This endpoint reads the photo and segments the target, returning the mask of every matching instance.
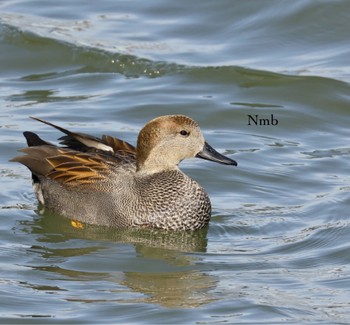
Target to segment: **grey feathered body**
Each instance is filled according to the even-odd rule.
[[[209,198],[203,189],[194,181],[178,170],[148,175],[140,175],[129,173],[125,172],[115,175],[111,174],[106,180],[90,186],[81,186],[76,188],[72,186],[66,186],[43,176],[39,177],[41,183],[36,187],[38,200],[47,208],[53,212],[71,219],[92,224],[119,227],[147,227],[177,230],[190,230],[202,228],[208,224],[211,212],[211,206]]]

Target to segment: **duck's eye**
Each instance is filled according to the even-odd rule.
[[[181,130],[180,133],[182,136],[186,136],[186,138],[189,134],[189,132],[185,130]]]

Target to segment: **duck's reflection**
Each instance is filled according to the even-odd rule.
[[[36,218],[35,222],[24,223],[22,229],[37,235],[38,245],[30,248],[29,252],[39,254],[42,258],[42,265],[34,265],[33,269],[43,272],[55,273],[62,282],[62,275],[69,280],[86,281],[111,281],[110,290],[104,287],[104,291],[118,295],[119,290],[113,290],[116,284],[124,288],[121,292],[125,292],[125,286],[131,292],[140,293],[142,298],[136,298],[137,302],[157,303],[167,307],[193,307],[211,302],[213,298],[209,292],[216,286],[216,279],[199,270],[196,261],[201,258],[199,254],[189,254],[187,253],[205,252],[207,244],[207,229],[188,232],[169,232],[145,229],[139,230],[119,230],[79,224],[73,227],[70,220],[48,214]],[[99,266],[91,265],[90,271],[88,266],[92,255],[101,252],[106,249],[116,252],[115,256],[111,256],[107,267],[102,262]],[[134,252],[118,257],[118,250],[113,244],[133,244]],[[119,302],[133,302],[135,298],[125,298],[124,293],[122,297],[113,297]],[[66,268],[71,263],[79,266],[73,270]],[[84,267],[80,268],[77,258],[83,263]],[[79,301],[86,302],[88,297],[82,297]],[[54,285],[50,275],[50,287]],[[89,297],[89,302],[93,301],[95,297]],[[80,244],[78,240],[83,240]]]
[[[182,308],[196,307],[210,302],[214,300],[207,291],[215,286],[215,279],[214,279],[206,274],[195,271],[184,271],[182,272],[150,273],[140,272],[127,272],[125,275],[125,279],[122,283],[134,291],[146,294],[148,298],[144,299],[146,302],[157,303],[167,307],[173,308],[184,307]]]

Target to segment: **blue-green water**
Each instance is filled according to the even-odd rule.
[[[350,1],[269,0],[221,1],[70,1],[4,1],[0,2],[0,145],[1,149],[0,240],[0,323],[126,323],[131,324],[186,323],[190,324],[237,323],[350,323],[350,221],[349,130],[350,120]],[[192,233],[121,231],[96,227],[74,228],[63,218],[38,214],[29,172],[21,165],[8,162],[25,143],[21,131],[35,131],[49,141],[56,141],[60,133],[27,117],[37,116],[71,129],[95,135],[112,134],[134,144],[139,129],[154,116],[177,113],[189,115],[199,123],[208,142],[219,151],[238,161],[238,167],[234,168],[194,159],[182,163],[182,169],[206,188],[212,200],[213,214],[209,229]],[[270,125],[254,125],[249,116],[270,120]]]

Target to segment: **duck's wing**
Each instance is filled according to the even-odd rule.
[[[47,161],[53,169],[45,176],[53,180],[63,184],[74,185],[90,184],[99,181],[107,180],[107,175],[110,174],[110,164],[98,155],[93,155],[84,153],[69,151],[63,152],[61,151],[58,155],[46,158]]]
[[[110,179],[119,167],[116,159],[106,161],[105,157],[98,154],[85,153],[63,148],[59,148],[51,145],[30,146],[21,150],[25,155],[18,156],[10,160],[21,163],[30,169],[33,175],[37,176],[38,178],[43,177],[48,178],[64,185],[75,186],[81,186],[85,184],[93,184],[100,183],[104,181],[110,181]],[[134,168],[133,165],[129,167]]]
[[[135,154],[136,150],[134,146],[125,141],[107,135],[103,135],[101,139],[87,134],[81,133],[72,132],[66,129],[36,117],[30,117],[36,120],[45,124],[52,126],[66,135],[60,138],[61,142],[60,143],[68,148],[83,152],[94,151],[105,154],[114,156],[120,152],[126,153]]]
[[[58,147],[40,138],[37,134],[27,131],[23,133],[27,141],[28,147],[20,150],[26,155],[14,157],[11,161],[20,162],[32,171],[34,182],[39,181],[40,177],[45,177],[66,185],[71,185],[96,184],[104,181],[110,181],[111,178],[116,177],[124,173],[131,173],[135,172],[136,166],[136,155],[135,148],[126,142],[109,136],[104,136],[100,139],[88,135],[71,132],[67,130],[48,122],[35,118],[37,120],[54,127],[67,135],[67,140],[76,144],[65,148]]]
[[[107,135],[103,135],[102,138],[102,142],[104,143],[113,149],[114,153],[121,152],[129,153],[132,154],[136,154],[136,148],[132,145],[127,142],[111,136]]]

